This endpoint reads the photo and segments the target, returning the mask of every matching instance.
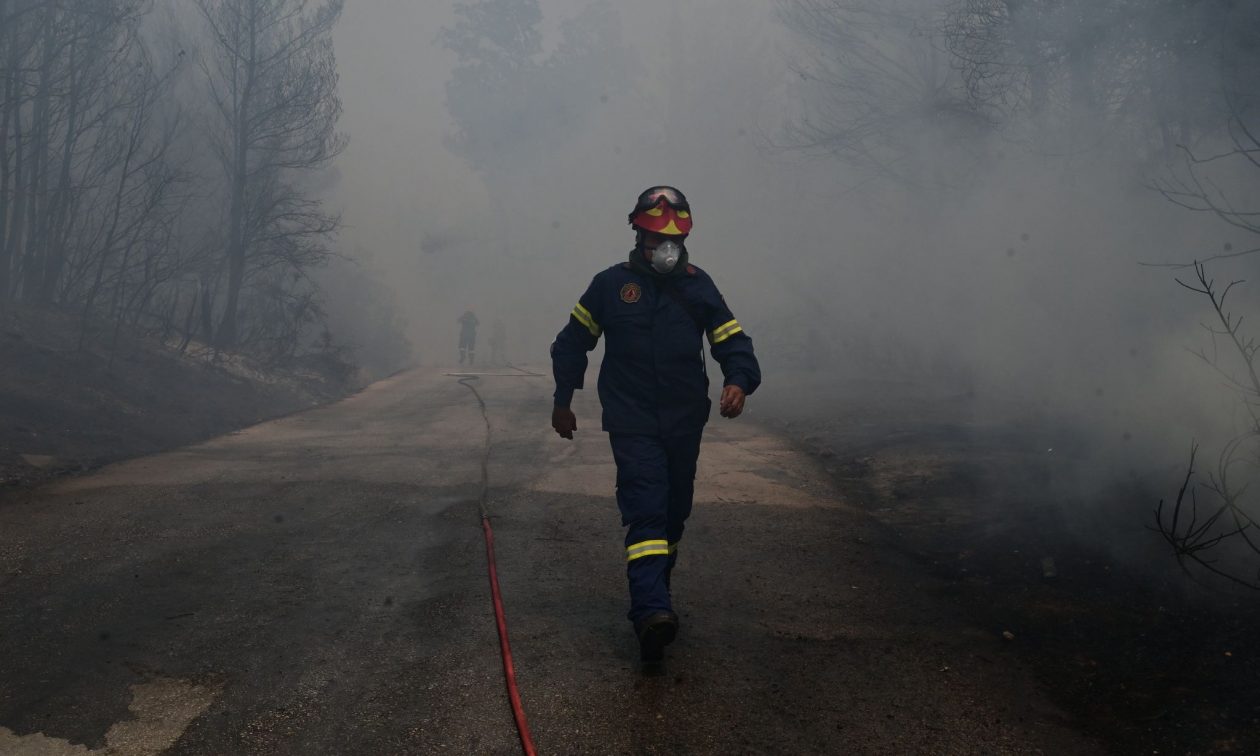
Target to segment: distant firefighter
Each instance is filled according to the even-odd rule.
[[[506,340],[505,326],[500,318],[496,317],[493,322],[491,335],[489,340],[491,351],[491,360],[493,364],[500,365],[505,364],[506,360],[504,356],[504,348]]]
[[[467,360],[471,366],[475,361],[475,349],[476,333],[479,322],[472,310],[468,309],[456,320],[460,325],[459,348],[460,355],[458,363],[463,364]]]

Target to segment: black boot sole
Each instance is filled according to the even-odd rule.
[[[650,665],[658,666],[663,662],[664,654],[664,648],[675,640],[678,628],[677,621],[660,621],[649,625],[642,630],[639,636],[641,656],[641,661],[646,668]]]

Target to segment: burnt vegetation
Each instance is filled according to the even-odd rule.
[[[1224,443],[1215,468],[1202,483],[1195,482],[1198,445],[1192,447],[1183,483],[1170,507],[1162,499],[1155,510],[1155,527],[1185,569],[1191,564],[1243,587],[1260,591],[1260,536],[1247,493],[1249,468],[1253,470],[1260,457],[1260,378],[1256,372],[1257,342],[1242,330],[1244,318],[1226,307],[1228,294],[1242,280],[1235,280],[1222,287],[1209,276],[1205,263],[1193,262],[1194,283],[1177,280],[1181,286],[1208,299],[1216,322],[1204,325],[1212,346],[1199,348],[1194,353],[1219,376],[1226,388],[1237,396],[1247,422],[1243,432]]]
[[[1260,235],[1260,209],[1253,206],[1260,183],[1260,47],[1256,43],[1260,12],[1253,4],[1221,0],[948,0],[893,0],[781,0],[779,16],[807,42],[794,58],[802,107],[786,131],[785,146],[832,155],[870,179],[900,186],[923,207],[942,213],[949,191],[964,188],[981,167],[1017,150],[1065,176],[1103,155],[1129,177],[1131,188],[1152,190],[1180,209],[1217,218],[1224,232]],[[1178,282],[1211,304],[1210,347],[1193,349],[1237,399],[1246,423],[1239,436],[1222,441],[1217,469],[1200,482],[1192,453],[1182,488],[1170,504],[1158,504],[1155,529],[1186,569],[1212,574],[1232,584],[1260,589],[1260,551],[1246,479],[1260,461],[1256,345],[1243,326],[1243,317],[1224,306],[1232,284],[1217,286],[1207,266],[1248,262],[1260,245],[1223,252],[1159,250],[1186,260],[1166,267],[1194,271],[1194,279]]]
[[[49,308],[77,316],[77,348],[116,350],[126,334],[153,338],[181,353],[243,352],[267,365],[283,365],[313,354],[328,364],[344,363],[351,355],[329,335],[327,293],[317,284],[319,272],[335,254],[339,217],[325,208],[320,194],[336,177],[326,169],[347,143],[336,127],[341,110],[331,32],[341,12],[341,0],[194,0],[156,3],[151,0],[0,0],[0,310]]]
[[[1260,578],[1260,533],[1255,474],[1260,460],[1260,386],[1253,299],[1246,299],[1260,245],[1260,36],[1260,5],[1224,0],[780,0],[779,15],[805,41],[794,52],[799,109],[781,141],[783,146],[836,158],[862,178],[855,187],[895,186],[894,196],[908,198],[904,215],[947,220],[959,204],[950,200],[981,184],[985,173],[1035,172],[1055,195],[1070,197],[1092,186],[1101,165],[1114,189],[1194,224],[1195,235],[1154,248],[1101,250],[1168,271],[1166,298],[1151,297],[1146,310],[1202,366],[1199,396],[1176,395],[1145,410],[1171,429],[1178,404],[1200,402],[1225,416],[1196,418],[1231,431],[1194,430],[1189,457],[1151,460],[1144,475],[1118,464],[1069,484],[1066,469],[1088,457],[1105,465],[1121,457],[1114,445],[1130,443],[1098,431],[1095,446],[1067,461],[1070,443],[1043,442],[1038,455],[1008,456],[1036,433],[1012,431],[1010,437],[957,420],[966,440],[942,449],[924,440],[931,412],[915,412],[907,427],[919,426],[913,437],[870,450],[852,422],[833,434],[878,468],[932,470],[942,457],[954,461],[903,500],[897,487],[881,493],[881,476],[840,468],[842,478],[871,486],[877,516],[896,530],[896,541],[954,578],[971,611],[998,630],[1019,624],[1016,637],[1062,704],[1125,752],[1250,752],[1256,749],[1255,662],[1243,649],[1252,643]],[[954,494],[952,473],[998,455],[983,477],[989,487]],[[1197,297],[1204,309],[1184,316],[1179,290]],[[1094,416],[1080,422],[1108,425],[1101,400]],[[1038,414],[1035,406],[1022,406],[1017,425]],[[1078,271],[1083,285],[1095,274],[1087,264]],[[1040,430],[1050,438],[1055,417]]]
[[[1246,281],[1237,278],[1222,286],[1209,274],[1208,263],[1222,264],[1240,257],[1249,262],[1260,248],[1252,244],[1239,251],[1226,244],[1225,251],[1173,267],[1191,269],[1195,277],[1189,282],[1176,278],[1182,287],[1208,301],[1211,319],[1203,324],[1209,343],[1194,350],[1194,354],[1218,376],[1224,389],[1236,397],[1243,421],[1239,434],[1223,443],[1214,471],[1201,483],[1195,482],[1197,445],[1191,451],[1185,479],[1166,515],[1163,500],[1156,511],[1156,526],[1183,565],[1192,564],[1238,585],[1260,591],[1260,534],[1256,527],[1257,505],[1246,489],[1260,460],[1260,382],[1257,371],[1257,341],[1244,326],[1245,315],[1234,311],[1226,302],[1232,289]],[[1252,239],[1260,236],[1260,208],[1253,205],[1260,182],[1260,94],[1255,86],[1260,69],[1260,53],[1253,34],[1259,17],[1254,11],[1238,14],[1252,36],[1243,31],[1223,30],[1219,56],[1220,108],[1225,127],[1207,144],[1176,143],[1177,160],[1151,184],[1165,199],[1186,210],[1207,214]],[[1208,501],[1200,509],[1200,495]]]

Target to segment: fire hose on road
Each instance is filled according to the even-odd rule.
[[[491,427],[485,402],[473,383],[483,376],[522,377],[539,377],[543,375],[511,366],[520,373],[454,373],[448,374],[459,378],[458,382],[470,390],[478,402],[485,426],[485,438],[481,463],[481,481],[479,499],[479,513],[486,547],[489,578],[507,690],[517,728],[524,753],[528,756],[535,756],[536,752],[529,729],[516,680],[504,610],[497,574],[493,531],[487,507],[488,489],[488,469],[491,444]]]

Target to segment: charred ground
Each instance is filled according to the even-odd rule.
[[[1148,528],[1156,501],[1169,494],[1127,474],[1102,487],[1081,492],[1080,470],[1099,449],[1091,448],[1088,436],[1040,413],[1014,414],[999,422],[977,421],[973,395],[916,396],[909,386],[856,386],[827,411],[794,417],[789,412],[780,423],[810,453],[823,460],[829,473],[880,525],[888,547],[903,552],[944,583],[966,615],[1031,665],[1057,704],[1078,717],[1080,727],[1121,753],[1260,753],[1260,661],[1255,653],[1254,628],[1260,625],[1255,597],[1213,581],[1198,582],[1181,572],[1160,537]]]

